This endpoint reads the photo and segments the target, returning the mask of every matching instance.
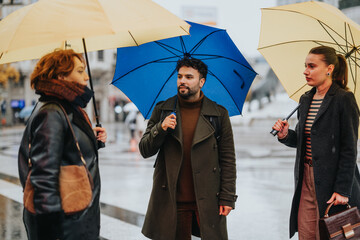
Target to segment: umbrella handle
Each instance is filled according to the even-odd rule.
[[[300,104],[298,104],[298,105],[287,117],[283,119],[283,121],[287,120],[297,111],[300,106]],[[272,131],[270,133],[274,136],[276,136],[277,135],[279,131],[278,130],[272,129]]]
[[[98,149],[103,148],[105,148],[105,143],[101,141],[98,140],[97,143]],[[103,126],[99,123],[100,124],[96,124],[96,127],[101,127]]]
[[[273,131],[269,132],[274,136],[276,136],[277,135],[279,131],[278,131],[274,129],[271,130]]]

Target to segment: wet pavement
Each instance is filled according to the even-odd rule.
[[[237,191],[238,199],[235,210],[231,212],[228,218],[228,231],[230,240],[260,240],[264,239],[271,240],[288,239],[288,221],[293,188],[293,170],[295,151],[280,144],[269,132],[275,119],[248,119],[234,120],[233,128],[236,147],[237,167]],[[102,183],[101,208],[101,235],[103,239],[120,240],[147,240],[141,233],[141,228],[144,218],[151,189],[154,157],[147,159],[143,159],[138,152],[131,152],[129,144],[129,133],[123,124],[107,124],[102,125],[108,129],[108,142],[105,149],[100,150],[100,167]],[[17,178],[17,151],[23,129],[23,126],[1,129],[0,140],[0,240],[17,240],[26,239],[26,234],[22,222],[22,191]]]

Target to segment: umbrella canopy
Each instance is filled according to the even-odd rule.
[[[84,52],[82,39],[86,40],[87,51],[91,51],[130,46],[134,46],[155,40],[188,34],[190,25],[150,0],[41,0],[37,2],[24,7],[14,12],[0,21],[0,64],[24,60],[37,59],[57,48],[63,49],[71,48],[78,52]]]
[[[241,114],[243,104],[250,86],[256,75],[255,72],[237,48],[225,30],[194,23],[188,22],[191,26],[190,32],[190,36],[182,36],[153,42],[142,45],[138,47],[120,48],[117,51],[117,62],[114,77],[112,84],[116,86],[128,96],[136,105],[146,119],[150,118],[153,109],[157,102],[164,100],[177,94],[177,79],[176,64],[178,60],[184,57],[196,58],[201,60],[208,65],[208,74],[205,84],[202,89],[206,96],[227,108],[230,116]]]
[[[360,26],[348,18],[338,9],[328,4],[315,1],[306,2],[262,9],[261,31],[258,49],[270,65],[291,98],[298,101],[301,95],[310,88],[307,84],[303,74],[305,59],[310,49],[314,47],[323,45],[333,47],[337,52],[346,56],[349,68],[348,74],[349,78],[348,86],[354,93],[358,103],[360,99],[360,91],[358,90],[357,83],[360,79],[359,61],[360,33]]]
[[[16,11],[0,21],[0,64],[12,62],[39,58],[57,48],[62,49],[70,48],[78,52],[85,52],[85,58],[87,63],[91,90],[93,88],[89,63],[86,51],[91,51],[128,46],[136,46],[150,41],[187,34],[190,26],[185,22],[150,0],[45,0],[41,0]],[[101,126],[99,121],[94,95],[93,104],[97,126]]]

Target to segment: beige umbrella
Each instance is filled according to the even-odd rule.
[[[78,52],[84,52],[88,68],[91,89],[93,89],[90,68],[88,62],[87,51],[91,51],[130,46],[136,46],[148,42],[166,38],[189,34],[190,25],[150,0],[41,0],[15,11],[0,22],[0,64],[32,59],[37,59],[57,48],[63,49],[70,48]],[[93,103],[97,126],[101,126],[99,122],[94,96]]]
[[[84,52],[82,39],[85,38],[87,50],[90,51],[138,45],[148,42],[171,37],[188,34],[190,25],[150,0],[41,0],[15,11],[0,22],[0,64],[24,60],[37,59],[57,48],[71,48],[78,52]]]
[[[338,52],[346,56],[349,66],[349,82],[348,86],[355,94],[358,104],[360,103],[360,91],[358,90],[357,83],[360,79],[359,63],[360,33],[360,26],[348,18],[338,9],[328,4],[315,1],[307,2],[262,9],[261,31],[258,49],[265,58],[281,82],[289,96],[298,102],[300,96],[306,91],[310,89],[307,85],[303,74],[305,59],[310,49],[317,46],[324,45],[333,47]]]

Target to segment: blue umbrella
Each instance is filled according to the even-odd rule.
[[[208,75],[202,90],[207,97],[225,107],[228,111],[230,116],[241,114],[244,101],[256,73],[239,51],[225,30],[194,23],[188,22],[191,26],[190,31],[190,35],[171,38],[148,43],[135,47],[117,48],[117,60],[115,72],[112,84],[119,88],[135,104],[146,119],[150,117],[153,109],[157,102],[162,101],[177,94],[177,79],[176,64],[179,59],[186,57],[199,59],[208,65]]]

